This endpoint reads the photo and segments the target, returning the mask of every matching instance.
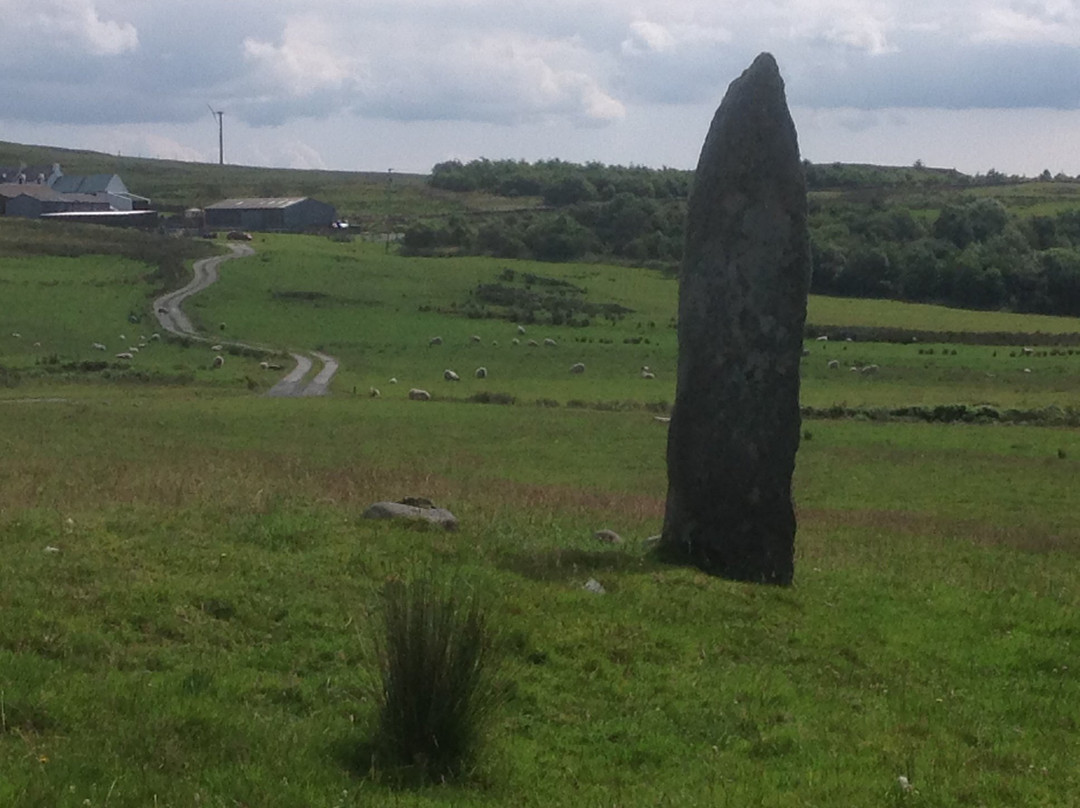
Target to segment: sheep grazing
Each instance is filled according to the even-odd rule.
[[[393,384],[397,384],[398,382],[397,378],[395,377],[391,377],[388,381],[388,383]]]
[[[371,387],[369,389],[369,396],[372,398],[378,398],[382,395],[378,389],[379,388]]]
[[[269,362],[265,361],[261,361],[259,365],[261,369],[265,370],[269,369]]]
[[[210,350],[214,352],[219,352],[223,350],[223,346],[220,344],[217,344],[210,346]]]
[[[122,352],[115,354],[115,358],[126,360],[130,360],[133,359],[133,354],[126,352]]]
[[[475,334],[470,337],[471,342],[475,343],[479,343],[482,341],[480,336]]]
[[[511,344],[516,346],[520,344],[520,339],[519,339],[515,337],[515,338],[512,339]]]
[[[431,394],[426,390],[415,388],[409,389],[408,397],[410,400],[423,401],[427,401],[431,400]]]
[[[816,337],[816,341],[823,342],[829,341],[828,340],[828,336],[826,335],[823,335]]]
[[[149,338],[150,341],[159,341],[160,339],[160,334],[156,332],[152,334],[151,334]]]
[[[136,346],[128,346],[128,351],[132,353],[138,353],[140,349]]]
[[[215,356],[212,363],[212,367],[216,369],[221,368],[224,364],[224,358],[220,354]]]
[[[640,373],[641,379],[655,379],[655,373],[647,368],[643,368]]]
[[[488,372],[486,367],[481,366],[481,367],[476,368],[474,376],[479,379],[483,379],[487,377]]]
[[[839,361],[835,359],[828,361],[827,366],[830,369],[839,369]]]
[[[858,371],[865,375],[876,374],[880,367],[876,364],[871,364],[863,367]]]
[[[21,333],[17,332],[13,332],[12,331],[11,336],[16,339],[20,339],[21,337]]]
[[[573,364],[570,368],[570,374],[581,374],[585,372],[585,364],[580,362]]]
[[[1022,354],[1025,356],[1031,356],[1034,352],[1033,348],[1027,347],[1022,347]]]
[[[41,347],[42,343],[38,341],[34,342],[32,347]]]
[[[106,346],[101,343],[96,342],[92,344],[92,348],[95,350],[103,351],[107,350]]]
[[[499,345],[498,341],[497,340],[493,340],[491,344],[493,348],[494,347],[498,347]]]
[[[555,340],[551,338],[545,338],[543,342],[545,346],[551,347],[555,347],[557,344]]]
[[[282,370],[283,368],[282,364],[276,363],[271,362],[267,364],[267,369],[272,370]]]
[[[457,373],[450,369],[446,369],[443,374],[444,380],[449,381],[460,381],[460,377]]]
[[[429,347],[431,346],[442,345],[442,340],[441,336],[436,336],[429,339]]]
[[[529,339],[527,343],[529,347],[536,347],[540,344],[534,339]]]
[[[525,334],[526,330],[524,326],[518,324],[517,329],[517,333],[520,334]]]

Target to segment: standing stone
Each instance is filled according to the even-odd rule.
[[[689,203],[686,242],[680,280],[678,333],[679,351],[676,397],[670,424],[667,454],[669,485],[660,551],[663,556],[731,579],[785,585],[793,581],[795,518],[790,486],[800,436],[799,371],[810,271],[805,181],[795,132],[778,68],[771,54],[763,53],[731,84],[713,120],[701,154]]]

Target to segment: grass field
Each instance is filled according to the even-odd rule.
[[[112,336],[150,328],[127,321],[133,309],[146,311],[155,285],[143,266],[113,257],[0,257],[0,543],[0,806],[698,805],[704,806],[1073,805],[1079,784],[1080,515],[1080,429],[1054,427],[806,419],[794,484],[799,521],[795,586],[782,590],[733,583],[653,562],[639,542],[659,529],[664,509],[666,431],[648,408],[673,398],[675,283],[642,270],[449,259],[409,261],[367,244],[259,236],[256,257],[226,263],[220,283],[188,306],[197,321],[227,324],[226,336],[293,348],[322,348],[342,359],[343,371],[327,399],[269,399],[254,394],[270,385],[253,358],[230,356],[221,371],[209,370],[207,349],[155,342],[127,368],[112,363]],[[362,752],[372,718],[373,636],[383,582],[432,566],[452,571],[489,601],[503,661],[490,741],[475,772],[457,784],[398,791],[370,776]],[[811,342],[804,366],[804,404],[894,406],[928,402],[1027,407],[1076,406],[1080,355],[1026,356],[1009,347]],[[517,289],[528,272],[587,289],[582,299],[634,309],[581,327],[529,324],[523,336],[509,320],[478,317],[477,284],[497,282],[512,265]],[[834,324],[912,325],[928,315],[934,330],[1001,330],[995,315],[814,299],[810,319],[851,306]],[[445,533],[362,519],[369,502],[426,495],[459,516],[461,530]],[[1016,321],[1005,330],[1069,331],[1068,321]],[[484,390],[514,395],[516,407],[464,403]],[[97,340],[110,343],[108,369],[85,369]],[[591,534],[603,526],[620,532],[626,544],[601,547]],[[403,394],[412,385],[431,387],[435,401],[410,403]],[[847,365],[880,364],[874,376],[849,372]],[[604,596],[581,588],[590,576],[604,584]],[[442,382],[444,367],[458,368],[460,384]],[[483,382],[470,374],[479,363],[492,371]],[[639,378],[643,363],[658,371],[655,381]],[[566,371],[577,360],[589,368],[578,378]]]

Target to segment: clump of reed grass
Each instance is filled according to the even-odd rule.
[[[374,768],[399,780],[414,782],[448,781],[467,773],[476,761],[486,721],[493,703],[492,673],[494,665],[493,640],[484,608],[475,594],[461,582],[447,582],[428,574],[408,581],[392,580],[383,587],[383,629],[375,647],[379,670],[378,715],[372,747]]]

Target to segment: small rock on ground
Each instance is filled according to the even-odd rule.
[[[419,507],[398,502],[390,502],[385,501],[374,503],[365,510],[362,517],[372,519],[402,519],[426,521],[440,526],[449,531],[455,531],[458,526],[458,520],[449,510],[435,507]]]
[[[607,529],[602,529],[594,532],[593,537],[603,543],[614,544],[622,544],[623,540],[621,536],[613,530]]]

